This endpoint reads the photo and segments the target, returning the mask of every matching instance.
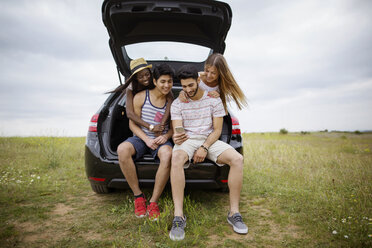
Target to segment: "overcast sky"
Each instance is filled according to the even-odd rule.
[[[282,128],[292,131],[343,130],[372,130],[372,1],[335,0],[331,1],[310,0],[306,1],[237,1],[229,1],[233,12],[233,22],[226,41],[227,45],[225,56],[235,77],[249,100],[249,108],[242,111],[233,110],[239,119],[242,132],[257,132],[278,131]],[[101,18],[101,1],[87,0],[0,0],[0,136],[56,135],[61,136],[85,136],[90,118],[99,108],[107,97],[105,92],[114,88],[119,84],[115,64],[108,46],[108,35]]]

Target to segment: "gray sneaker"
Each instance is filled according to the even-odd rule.
[[[247,234],[248,232],[248,228],[243,221],[242,217],[240,213],[235,213],[230,218],[228,213],[228,215],[227,220],[230,225],[233,226],[233,230],[237,233],[242,234]]]
[[[183,240],[185,236],[184,228],[186,227],[186,217],[185,215],[184,219],[180,216],[175,216],[173,221],[171,230],[169,234],[170,239],[174,241],[176,241]]]

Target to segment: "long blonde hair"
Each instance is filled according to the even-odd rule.
[[[212,53],[207,59],[205,63],[205,69],[211,66],[215,66],[219,74],[218,78],[218,82],[220,93],[220,97],[223,103],[225,109],[227,112],[227,102],[234,100],[240,111],[244,107],[248,106],[247,100],[232,74],[223,55],[218,53]]]

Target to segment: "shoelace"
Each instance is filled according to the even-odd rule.
[[[144,200],[139,200],[135,201],[135,208],[139,211],[146,211],[146,207],[145,204],[142,204],[146,201]]]
[[[182,220],[177,220],[173,221],[173,227],[177,228],[182,226],[182,225],[184,221],[181,219]]]
[[[242,217],[241,215],[234,215],[233,217],[232,215],[234,222],[243,222]]]
[[[150,204],[149,210],[150,212],[154,210],[160,211],[159,210],[158,205],[154,204]]]

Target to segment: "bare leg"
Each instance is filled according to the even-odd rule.
[[[132,157],[135,153],[135,150],[132,144],[128,142],[124,142],[119,145],[117,151],[119,159],[119,164],[122,171],[134,195],[140,195],[142,192],[139,187],[138,179],[134,162],[133,161]]]
[[[157,202],[169,178],[170,172],[170,167],[172,152],[172,148],[167,145],[163,145],[165,146],[161,146],[158,152],[158,156],[160,160],[160,162],[156,175],[155,179],[155,183],[153,193],[150,202]]]
[[[178,150],[173,152],[172,158],[171,173],[171,179],[172,193],[174,205],[174,216],[184,216],[183,213],[184,187],[185,189],[185,178],[184,169],[183,167],[185,162],[188,161],[188,156],[186,152],[182,150]]]
[[[228,149],[218,156],[217,162],[223,164],[229,164],[230,168],[228,179],[228,183],[230,194],[229,192],[230,202],[230,214],[239,213],[239,204],[243,178],[243,156],[234,149]]]

